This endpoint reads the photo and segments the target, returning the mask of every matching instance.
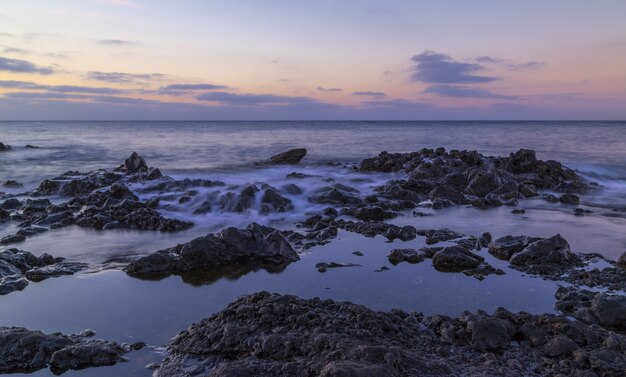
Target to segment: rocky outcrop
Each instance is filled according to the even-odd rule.
[[[306,148],[295,148],[275,155],[264,161],[258,162],[254,165],[260,166],[275,165],[292,165],[299,164],[302,159],[306,156],[307,152]]]
[[[426,256],[423,252],[408,248],[409,249],[395,249],[391,250],[388,256],[389,262],[395,265],[405,261],[411,264],[421,263],[426,257]]]
[[[158,377],[203,375],[215,377],[236,376],[353,376],[357,377],[380,376],[485,376],[485,371],[495,376],[546,375],[588,376],[595,375],[620,375],[626,360],[626,337],[569,320],[565,316],[516,314],[500,308],[491,316],[484,312],[466,313],[457,318],[438,315],[425,317],[420,313],[408,313],[397,309],[390,312],[376,312],[359,305],[315,298],[307,300],[291,296],[262,292],[240,298],[222,311],[190,327],[179,334],[168,348],[169,355],[155,372]]]
[[[64,335],[60,333],[45,334],[40,331],[30,330],[20,327],[0,327],[0,374],[9,373],[29,373],[49,367],[54,374],[60,374],[67,371],[92,367],[109,366],[125,360],[122,356],[130,350],[114,342],[88,338],[94,335],[93,331],[86,331],[72,335]]]
[[[626,330],[626,296],[602,292],[595,292],[574,287],[561,287],[556,291],[557,302],[556,307],[566,315],[570,315],[578,320],[587,324],[598,324],[611,329]]]
[[[245,229],[227,228],[218,233],[197,238],[187,243],[152,253],[129,264],[125,269],[128,274],[134,276],[142,276],[172,274],[182,274],[197,271],[217,270],[234,266],[283,266],[300,258],[279,230],[253,223]]]
[[[580,258],[571,252],[569,244],[564,238],[558,234],[551,237],[535,241],[527,245],[523,250],[518,253],[513,254],[510,260],[511,265],[516,268],[526,272],[542,275],[553,275],[558,274],[574,266],[583,266]]]
[[[552,190],[566,193],[562,195],[563,203],[578,204],[578,198],[574,193],[583,193],[598,186],[586,182],[573,171],[554,161],[542,161],[537,159],[534,151],[522,149],[505,157],[484,156],[475,151],[462,151],[452,150],[447,152],[442,148],[424,149],[415,152],[391,154],[383,151],[379,156],[361,161],[359,169],[365,172],[372,171],[393,172],[402,171],[406,173],[406,178],[390,182],[376,189],[383,198],[394,200],[402,199],[418,203],[430,198],[432,208],[439,209],[456,204],[470,204],[480,208],[489,208],[504,205],[514,205],[517,199],[538,196],[538,190]]]
[[[87,268],[87,264],[71,262],[63,262],[63,258],[55,258],[45,253],[38,257],[29,252],[14,248],[0,251],[0,295],[8,294],[14,291],[22,291],[29,283],[29,281],[41,281],[51,277],[57,277],[63,275],[70,275],[83,269]]]
[[[0,143],[0,152],[3,152],[11,150],[13,148],[9,145],[5,144],[1,142]]]
[[[476,268],[482,263],[484,262],[484,258],[460,246],[450,246],[438,251],[433,257],[433,265],[437,270],[447,272],[459,272]]]

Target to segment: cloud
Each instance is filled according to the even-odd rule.
[[[112,46],[137,45],[138,43],[130,41],[117,39],[101,39],[103,40],[98,40],[95,42],[101,45]]]
[[[100,0],[101,2],[113,5],[130,7],[135,8],[141,7],[137,4],[129,0]]]
[[[326,88],[319,86],[316,88],[318,91],[325,92],[342,92],[343,90],[344,89],[338,88]]]
[[[431,85],[424,90],[423,93],[430,93],[448,97],[459,98],[467,98],[490,99],[517,99],[520,97],[499,94],[483,88],[466,86],[448,85]]]
[[[99,81],[119,83],[123,83],[144,80],[149,80],[155,78],[161,78],[165,76],[165,75],[157,73],[141,74],[137,74],[117,72],[108,72],[92,71],[85,74],[88,79]]]
[[[499,63],[503,61],[502,59],[488,56],[480,56],[474,59],[480,63]]]
[[[126,93],[127,91],[119,89],[96,87],[77,86],[69,85],[44,85],[26,81],[6,80],[2,80],[0,83],[0,88],[22,89],[33,90],[45,90],[49,92],[64,93],[73,93],[96,94],[117,94]],[[32,94],[43,94],[41,93],[29,93]]]
[[[420,54],[413,56],[410,60],[417,64],[413,68],[412,80],[428,83],[439,84],[454,84],[483,83],[495,81],[496,77],[476,75],[475,73],[484,69],[484,67],[478,64],[460,62],[453,60],[450,56],[432,51],[427,50]]]
[[[52,74],[54,72],[51,68],[47,67],[40,67],[31,62],[25,60],[0,57],[0,71],[6,71],[16,73],[38,73],[44,75]]]
[[[352,95],[359,96],[363,96],[380,97],[384,97],[388,96],[386,94],[382,92],[368,91],[356,91],[358,92],[353,92]]]
[[[3,53],[8,53],[19,54],[28,55],[32,52],[31,51],[23,49],[11,47],[5,47],[3,51]]]
[[[224,105],[231,106],[248,106],[271,105],[293,105],[310,104],[314,103],[319,104],[320,102],[312,98],[306,97],[296,97],[268,94],[237,94],[225,92],[208,92],[196,96],[196,99],[203,101],[207,101],[218,102]]]
[[[546,64],[547,63],[536,61],[529,61],[529,62],[518,64],[511,64],[507,65],[508,69],[513,71],[522,70],[534,70]]]
[[[227,89],[228,87],[223,85],[207,84],[173,84],[161,87],[160,90],[184,90],[182,91],[191,90],[210,90],[223,89]]]

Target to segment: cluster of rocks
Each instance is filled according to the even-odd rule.
[[[0,143],[0,152],[8,151],[12,149],[13,148],[9,145],[5,144],[1,142]]]
[[[556,306],[561,312],[589,325],[598,325],[623,332],[626,331],[626,296],[604,292],[595,292],[588,290],[575,287],[560,287],[556,293],[557,302]]]
[[[123,355],[131,350],[141,348],[143,344],[136,344],[125,346],[109,341],[94,339],[89,339],[96,334],[91,330],[86,330],[77,334],[65,335],[58,333],[46,334],[40,331],[32,330],[20,327],[0,327],[0,374],[11,373],[30,373],[49,367],[52,372],[57,375],[67,371],[92,367],[109,366],[125,360]]]
[[[55,258],[50,255],[45,253],[38,257],[29,252],[13,248],[0,251],[0,295],[8,294],[14,291],[21,291],[32,281],[38,282],[46,279],[50,277],[56,277],[64,275],[70,275],[76,272],[88,268],[86,264],[75,262],[64,262],[64,258]]]
[[[73,225],[98,229],[109,229],[120,228],[144,230],[177,231],[190,228],[193,224],[186,221],[163,218],[156,209],[159,200],[142,201],[127,187],[126,182],[151,181],[164,178],[158,169],[148,167],[144,159],[134,152],[121,166],[112,171],[101,170],[88,173],[68,172],[58,177],[43,181],[36,190],[28,194],[34,197],[49,196],[53,195],[72,198],[66,202],[54,205],[48,198],[41,198],[20,200],[15,197],[9,198],[0,203],[0,221],[7,220],[19,221],[21,229],[13,235],[6,236],[0,240],[0,244],[8,244],[22,241],[27,237],[47,230]]]
[[[552,314],[532,315],[499,309],[492,315],[482,312],[464,313],[456,319],[440,315],[426,317],[420,313],[409,313],[396,309],[389,312],[376,312],[359,305],[316,298],[307,300],[292,296],[262,292],[239,298],[224,310],[182,331],[168,348],[169,354],[154,374],[161,377],[205,375],[214,377],[254,375],[275,376],[446,376],[453,375],[476,376],[562,375],[573,376],[622,376],[626,359],[626,338],[596,325],[589,325]]]
[[[257,166],[282,165],[294,165],[299,164],[302,159],[306,156],[307,152],[306,148],[295,148],[275,155],[266,160],[254,163]]]
[[[216,271],[236,267],[244,267],[265,268],[271,271],[278,271],[286,265],[299,259],[298,255],[281,232],[273,228],[252,223],[245,229],[227,228],[218,233],[196,238],[192,241],[150,254],[130,263],[124,270],[131,276],[146,277],[173,274],[185,274],[206,271]]]
[[[484,156],[475,151],[462,151],[452,150],[448,152],[443,148],[423,149],[416,152],[391,154],[384,151],[376,157],[363,160],[359,167],[359,171],[406,172],[406,179],[392,181],[378,188],[378,194],[384,198],[419,203],[430,200],[433,208],[437,209],[456,204],[469,204],[481,208],[488,208],[505,204],[514,205],[517,199],[535,197],[540,195],[541,190],[552,190],[563,194],[558,200],[568,204],[578,204],[576,193],[584,193],[598,185],[586,182],[572,170],[563,166],[557,161],[543,161],[536,158],[535,151],[522,149],[505,157]]]

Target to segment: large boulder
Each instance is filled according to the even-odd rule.
[[[599,321],[603,325],[626,329],[626,296],[603,294],[596,294],[591,303],[591,311]]]
[[[197,238],[187,243],[153,253],[129,264],[125,269],[128,274],[138,276],[180,273],[199,271],[217,270],[230,267],[245,266],[273,265],[277,266],[284,265],[299,259],[298,255],[281,233],[276,229],[252,223],[245,229],[227,228],[218,233]]]
[[[513,255],[510,260],[510,263],[515,266],[525,266],[551,264],[558,265],[571,265],[575,257],[571,252],[569,244],[559,233],[551,237],[534,241],[527,246],[520,252]]]
[[[510,154],[505,165],[505,169],[513,173],[523,173],[531,171],[537,167],[537,160],[535,150],[521,149],[516,152]]]
[[[10,145],[5,144],[1,142],[0,143],[0,152],[8,151],[12,149]]]
[[[120,166],[120,170],[130,174],[138,172],[148,171],[148,166],[144,158],[135,152],[133,152],[130,157],[125,160],[123,165]]]
[[[524,236],[516,236],[508,235],[499,238],[489,244],[488,247],[490,253],[500,259],[508,260],[516,253],[520,252],[527,246],[531,243],[541,239],[542,238],[536,238]]]

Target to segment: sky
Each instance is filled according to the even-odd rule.
[[[510,119],[515,120],[626,120],[626,0],[537,0],[517,1],[487,0],[408,1],[400,0],[180,0],[175,2],[162,0],[0,0],[0,120],[466,120]]]

